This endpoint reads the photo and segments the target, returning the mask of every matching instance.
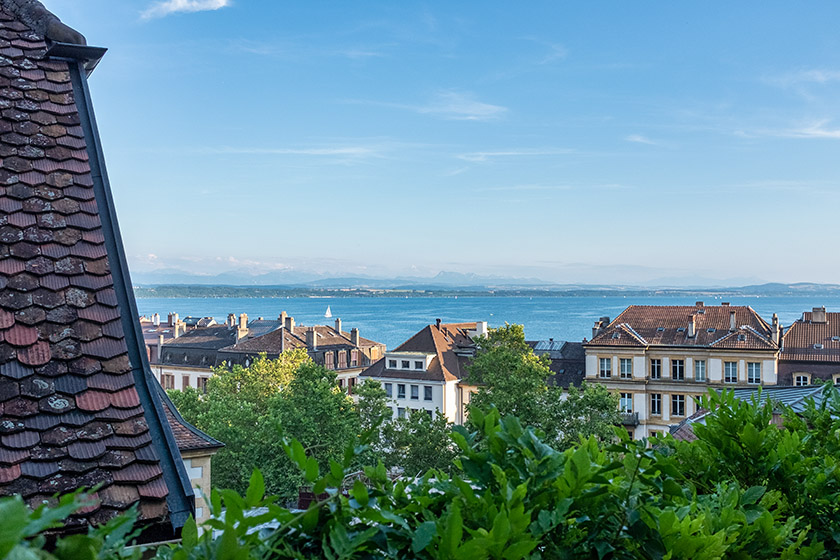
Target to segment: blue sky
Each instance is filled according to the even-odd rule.
[[[835,214],[840,205],[840,5],[826,2],[803,4],[775,2],[526,2],[283,2],[263,0],[43,0],[47,7],[108,52],[90,82],[126,249],[132,270],[179,269],[205,273],[294,269],[336,274],[431,275],[441,270],[539,278],[560,282],[636,283],[655,281],[839,281],[840,263],[834,249],[840,230]]]

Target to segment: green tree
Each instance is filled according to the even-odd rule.
[[[449,473],[453,467],[456,454],[456,449],[451,440],[452,425],[441,414],[430,415],[423,410],[410,413],[407,417],[396,419],[386,425],[383,430],[383,461],[387,467],[400,467],[406,476],[411,477],[422,475],[431,469]]]
[[[583,437],[595,436],[610,441],[614,435],[613,427],[620,422],[617,398],[600,385],[572,387],[565,394],[562,388],[548,385],[546,380],[551,374],[548,355],[536,356],[525,340],[523,325],[506,324],[478,340],[476,356],[468,368],[470,381],[480,386],[471,399],[471,406],[486,410],[493,405],[504,416],[516,416],[524,425],[534,427],[545,433],[547,441],[563,449]]]

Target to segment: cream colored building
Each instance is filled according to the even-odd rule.
[[[698,400],[707,394],[709,388],[741,388],[777,384],[778,374],[779,339],[781,328],[774,314],[772,325],[767,323],[750,307],[728,305],[708,306],[699,301],[695,306],[630,306],[613,321],[606,317],[595,323],[592,340],[584,344],[586,356],[586,380],[604,385],[619,396],[621,409],[625,414],[625,426],[636,439],[667,430],[696,412]]]

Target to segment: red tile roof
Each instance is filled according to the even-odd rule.
[[[477,322],[433,325],[428,325],[394,350],[394,352],[414,352],[434,355],[425,371],[392,369],[387,367],[387,357],[376,362],[359,375],[366,377],[377,377],[439,381],[459,380],[467,376],[465,365],[469,358],[463,354],[470,354],[475,347],[468,333],[477,329]]]
[[[773,342],[771,328],[750,306],[630,306],[589,342],[584,346],[680,346],[748,350],[774,350],[779,347]],[[690,338],[689,325],[693,318],[695,325],[695,336]],[[731,317],[734,312],[736,330],[730,331]]]
[[[826,312],[826,322],[813,322],[812,312],[805,312],[802,318],[794,322],[787,330],[783,338],[783,347],[780,357],[780,361],[792,361],[825,362],[833,363],[840,362],[840,313],[834,312]]]

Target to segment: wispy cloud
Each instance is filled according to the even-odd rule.
[[[314,148],[270,148],[248,147],[235,147],[226,146],[222,147],[202,149],[201,152],[221,154],[264,155],[293,155],[316,156],[340,156],[363,157],[373,157],[381,155],[381,151],[375,148],[366,146],[324,147]]]
[[[831,127],[831,119],[820,119],[822,120],[811,121],[798,126],[788,128],[770,129],[740,130],[735,132],[736,135],[748,138],[765,137],[790,138],[815,139],[840,139],[840,128],[835,127]]]
[[[840,81],[840,70],[824,69],[811,69],[807,70],[803,70],[766,78],[764,81],[785,87],[795,86],[805,84],[825,84],[831,82]]]
[[[536,149],[517,149],[493,151],[483,151],[463,153],[456,156],[460,159],[472,162],[485,162],[496,159],[514,158],[523,157],[534,157],[564,155],[570,155],[578,152],[572,149],[548,148],[549,149],[539,148]]]
[[[231,5],[232,0],[163,0],[154,3],[141,13],[141,19],[149,19],[165,17],[171,14],[178,13],[186,13],[217,10]]]
[[[345,58],[353,60],[361,60],[373,58],[381,58],[387,56],[385,51],[393,46],[388,44],[369,46],[340,46],[331,48],[320,46],[314,47],[309,44],[291,42],[287,41],[281,42],[260,42],[242,39],[231,42],[231,49],[238,52],[262,56],[301,60],[316,57],[332,57]]]
[[[350,100],[346,102],[352,103],[388,107],[407,110],[449,120],[490,121],[500,118],[509,110],[505,107],[479,101],[473,93],[450,90],[443,90],[435,93],[427,103],[421,104],[412,104],[363,100]]]
[[[632,134],[625,137],[625,140],[629,142],[650,145],[658,145],[658,143],[645,136],[638,134]]]

